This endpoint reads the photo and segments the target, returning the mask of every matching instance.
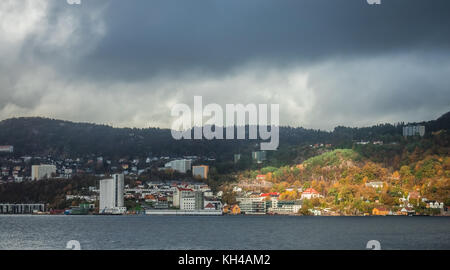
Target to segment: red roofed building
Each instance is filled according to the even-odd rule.
[[[302,191],[301,199],[310,199],[317,198],[321,197],[319,193],[315,189],[311,188],[307,188],[303,193]]]
[[[204,210],[216,210],[215,206],[211,203],[208,203],[204,208]]]
[[[273,197],[277,197],[281,194],[276,192],[271,192],[269,193],[264,193],[260,194],[260,197],[265,197],[269,196]]]

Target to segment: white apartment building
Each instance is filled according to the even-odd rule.
[[[126,212],[126,207],[124,207],[124,174],[114,174],[111,179],[100,180],[100,198],[99,213],[104,214],[122,214]]]
[[[33,165],[32,168],[31,176],[32,180],[41,180],[47,178],[51,178],[53,173],[54,175],[56,172],[56,166],[54,165]]]
[[[408,136],[419,136],[423,137],[425,134],[425,126],[422,126],[418,125],[416,126],[404,126],[403,129],[403,136],[407,137]]]
[[[191,170],[192,164],[192,160],[188,159],[181,159],[179,160],[174,160],[169,162],[165,164],[165,168],[170,168],[181,173],[185,173],[190,170]]]

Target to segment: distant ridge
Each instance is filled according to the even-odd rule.
[[[172,138],[169,129],[151,128],[115,128],[104,124],[82,123],[38,117],[9,118],[0,122],[0,145],[14,145],[16,155],[53,155],[74,156],[94,154],[114,157],[129,156],[193,155],[224,156],[228,159],[235,153],[246,150],[250,151],[258,149],[255,141],[245,140],[183,140],[177,141]],[[335,145],[347,145],[353,141],[368,140],[382,140],[388,142],[397,140],[401,136],[403,123],[393,124],[383,124],[361,128],[337,127],[331,132],[301,128],[285,127],[280,127],[280,147],[303,144],[328,143]],[[450,111],[435,120],[418,123],[425,125],[428,132],[450,129]]]

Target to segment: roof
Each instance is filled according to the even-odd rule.
[[[279,193],[275,192],[272,192],[268,193],[264,193],[260,194],[260,197],[275,196],[279,196]]]
[[[307,188],[303,193],[304,194],[318,194],[320,193],[315,190],[316,189],[311,188]]]
[[[210,203],[209,203],[203,208],[215,208],[215,206]]]

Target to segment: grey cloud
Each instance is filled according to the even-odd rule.
[[[70,120],[112,124],[116,126],[153,126],[170,127],[170,106],[180,102],[192,105],[193,95],[203,95],[205,103],[280,103],[281,124],[329,129],[337,125],[357,126],[388,122],[426,120],[435,118],[449,109],[450,91],[450,53],[450,2],[443,0],[430,1],[414,0],[384,0],[381,6],[368,6],[365,0],[287,0],[281,1],[261,0],[233,1],[213,0],[179,1],[169,0],[134,0],[130,1],[84,0],[81,6],[69,6],[63,1],[44,1],[22,0],[0,2],[0,9],[15,7],[9,16],[0,17],[0,119],[16,116],[45,116]],[[25,18],[19,28],[15,23],[16,16]]]

